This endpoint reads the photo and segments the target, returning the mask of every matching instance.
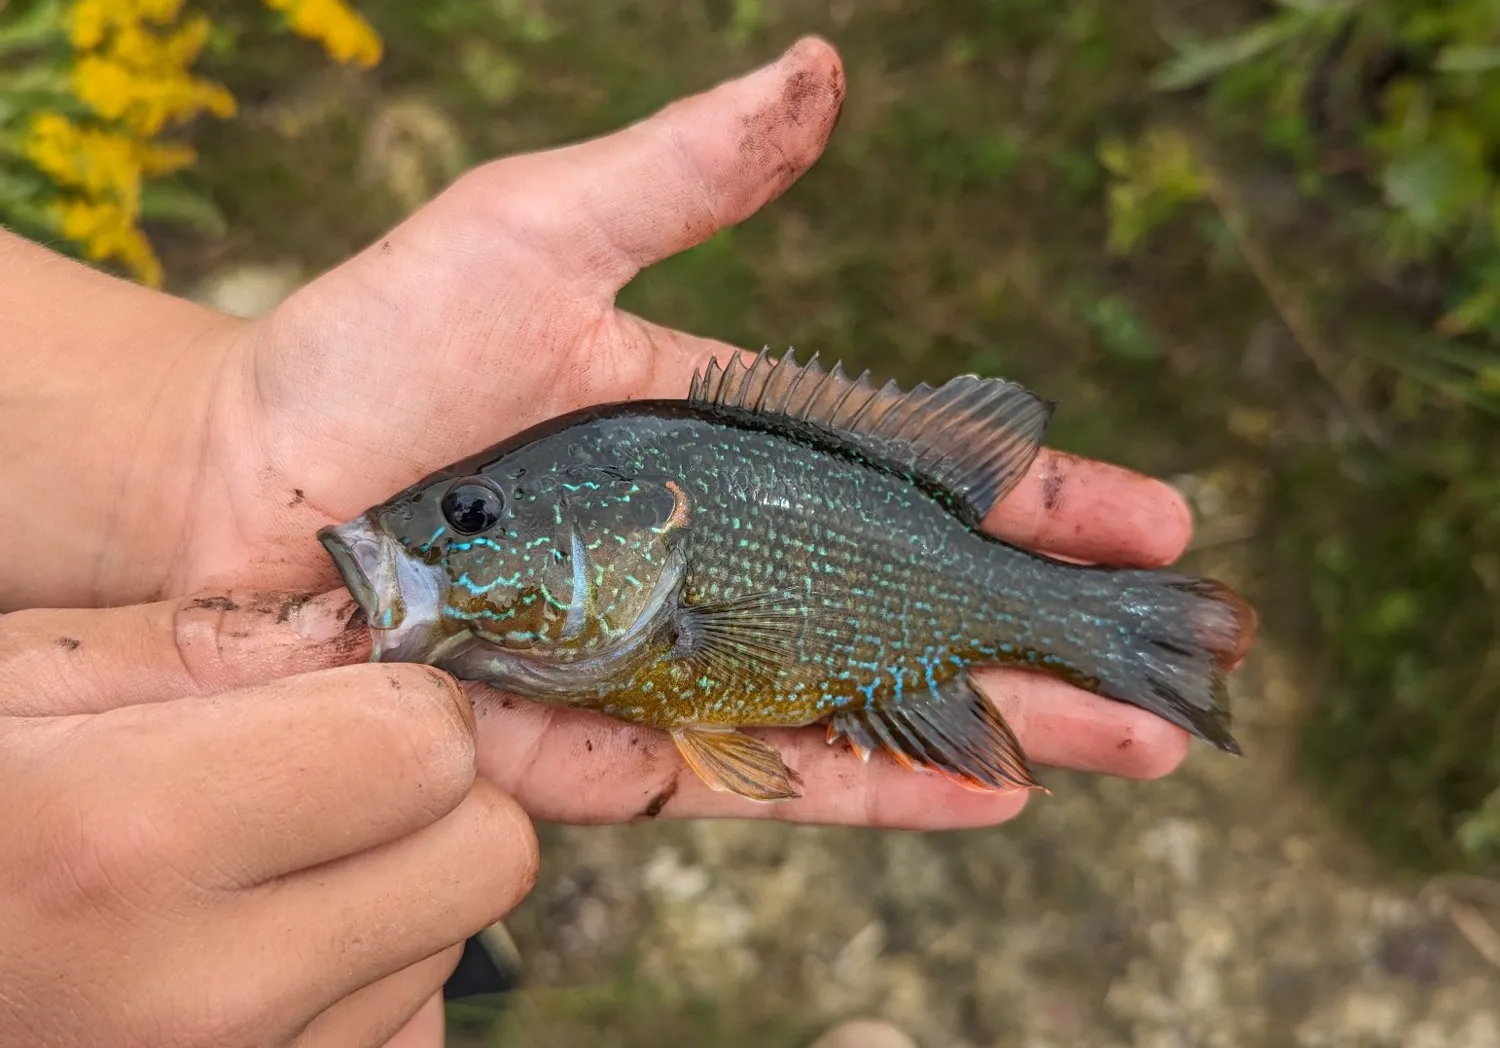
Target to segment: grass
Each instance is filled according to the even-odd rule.
[[[657,1043],[712,1046],[716,1048],[802,1048],[820,1033],[794,1017],[798,1009],[784,1007],[786,1001],[762,995],[731,1000],[676,993],[640,975],[628,960],[597,985],[519,990],[497,1003],[480,998],[471,1003],[451,1002],[448,1009],[449,1043],[466,1048],[568,1048],[585,1043],[592,1048],[626,1048]]]

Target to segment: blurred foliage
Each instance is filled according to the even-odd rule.
[[[0,0],[0,220],[38,239],[62,238],[61,248],[95,262],[115,262],[146,285],[160,285],[164,273],[155,251],[139,225],[143,218],[186,221],[209,235],[222,233],[225,222],[210,200],[164,178],[190,167],[197,157],[190,145],[159,139],[162,132],[206,113],[223,119],[235,115],[235,98],[221,85],[190,72],[205,47],[229,48],[234,44],[202,13],[183,14],[181,0]],[[380,41],[368,24],[339,0],[265,0],[280,22],[299,35],[320,42],[334,59],[372,65],[380,58]]]
[[[1208,41],[1179,36],[1176,57],[1158,69],[1152,81],[1159,89],[1175,91],[1210,84],[1209,115],[1225,118],[1229,133],[1249,132],[1294,163],[1300,186],[1311,198],[1344,188],[1343,175],[1353,175],[1373,192],[1366,198],[1342,193],[1336,201],[1372,275],[1397,277],[1415,264],[1435,266],[1450,280],[1434,329],[1443,336],[1476,336],[1477,351],[1426,340],[1416,348],[1413,375],[1424,380],[1434,364],[1458,374],[1483,406],[1500,414],[1500,251],[1500,5],[1489,0],[1276,0],[1274,13],[1236,34]],[[1115,179],[1110,191],[1111,247],[1126,251],[1183,205],[1207,198],[1211,186],[1188,137],[1154,127],[1134,142],[1111,138],[1101,155]]]
[[[571,1048],[579,1044],[608,1048],[650,1044],[711,1045],[715,1048],[793,1048],[808,1044],[818,1031],[808,1027],[805,1018],[788,1016],[785,1002],[774,999],[727,999],[707,996],[643,976],[634,958],[627,955],[599,983],[559,987],[522,988],[497,998],[479,997],[447,1003],[448,1044],[460,1048]]]
[[[1436,294],[1408,297],[1406,319],[1392,330],[1349,324],[1339,347],[1399,376],[1383,390],[1367,371],[1363,401],[1378,404],[1390,443],[1359,485],[1362,511],[1393,522],[1388,528],[1350,522],[1348,503],[1300,499],[1284,508],[1299,518],[1278,544],[1278,560],[1304,569],[1328,681],[1305,735],[1307,766],[1335,803],[1392,857],[1427,864],[1446,861],[1482,866],[1500,862],[1500,563],[1500,442],[1492,416],[1500,417],[1500,5],[1483,0],[1277,0],[1269,13],[1236,33],[1210,38],[1177,36],[1174,57],[1156,70],[1152,83],[1162,90],[1203,89],[1207,103],[1197,122],[1154,124],[1136,137],[1113,136],[1100,149],[1109,173],[1110,248],[1127,254],[1182,210],[1203,207],[1224,224],[1254,225],[1210,156],[1223,141],[1255,141],[1288,163],[1310,215],[1343,242],[1344,287],[1361,281],[1397,286],[1431,273]],[[1298,332],[1310,357],[1322,349]],[[1294,472],[1283,474],[1283,489],[1297,485]],[[1410,325],[1426,315],[1426,333]]]

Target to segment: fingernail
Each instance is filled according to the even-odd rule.
[[[358,604],[346,590],[340,589],[305,600],[294,612],[294,624],[296,633],[301,639],[317,644],[329,642],[339,637],[349,629],[359,609]]]

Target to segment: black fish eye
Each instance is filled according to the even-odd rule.
[[[503,505],[502,497],[488,484],[469,481],[460,483],[449,489],[442,499],[441,508],[447,523],[457,532],[468,535],[475,534],[492,528],[499,520]]]

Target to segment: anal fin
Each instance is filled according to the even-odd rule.
[[[775,801],[800,797],[800,776],[786,766],[776,749],[764,742],[737,730],[719,730],[694,727],[682,727],[672,730],[671,735],[686,763],[712,790],[730,792],[756,801]]]
[[[844,739],[863,760],[875,749],[886,749],[902,766],[933,771],[972,789],[983,791],[1009,791],[1028,788],[1048,792],[1035,778],[1018,739],[995,708],[977,691],[967,674],[962,674],[925,696],[909,696],[896,703],[879,704],[835,714],[830,720],[826,739],[831,744]]]

